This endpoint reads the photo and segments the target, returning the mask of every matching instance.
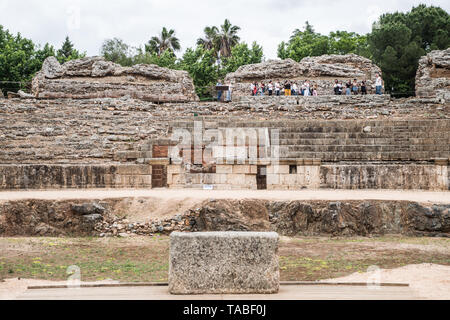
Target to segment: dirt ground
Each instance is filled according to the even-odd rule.
[[[70,199],[97,199],[114,198],[137,197],[157,197],[159,201],[164,200],[183,200],[187,201],[192,200],[204,200],[212,198],[219,199],[242,199],[247,198],[277,200],[363,200],[399,200],[423,202],[446,203],[450,203],[450,192],[446,191],[393,190],[329,190],[325,189],[313,190],[206,190],[184,189],[88,189],[84,190],[76,189],[66,189],[62,190],[56,190],[0,191],[0,200],[41,199],[59,200]]]
[[[376,267],[382,269],[379,274],[380,282],[393,282],[408,283],[422,298],[450,299],[450,238],[441,238],[385,236],[370,238],[363,237],[341,238],[319,237],[281,237],[279,251],[280,274],[282,281],[305,281],[320,280],[346,282],[365,282],[375,275],[369,271]],[[72,238],[22,237],[0,238],[0,280],[0,299],[11,299],[25,291],[27,286],[59,283],[64,284],[71,275],[68,271],[69,266],[77,266],[80,270],[81,282],[166,282],[168,274],[169,237],[159,235],[152,237],[139,236],[127,238]]]

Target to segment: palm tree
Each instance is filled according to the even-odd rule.
[[[164,26],[159,37],[157,36],[152,37],[150,41],[145,46],[147,52],[155,52],[159,56],[166,50],[178,51],[181,48],[179,39],[175,35],[175,31],[172,29],[168,30]]]
[[[237,35],[237,33],[240,29],[240,27],[232,25],[228,19],[225,19],[224,24],[220,26],[220,31],[217,35],[218,46],[221,57],[229,57],[231,54],[231,50],[235,45],[239,43],[240,38]]]
[[[218,33],[218,29],[216,26],[208,27],[208,26],[204,28],[204,32],[205,36],[204,38],[198,38],[197,41],[197,45],[201,45],[204,49],[209,50],[213,49],[217,50],[218,39],[217,37]]]

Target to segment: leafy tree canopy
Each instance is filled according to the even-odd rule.
[[[294,30],[288,42],[281,42],[278,47],[277,53],[279,58],[283,59],[290,58],[296,61],[299,61],[305,57],[312,56],[318,56],[326,54],[344,54],[353,53],[368,57],[370,56],[367,43],[367,37],[353,32],[339,31],[331,32],[328,36],[315,32],[313,26],[306,20],[303,32],[300,28]]]
[[[417,70],[419,58],[432,50],[439,49],[447,49],[450,45],[450,16],[445,10],[432,6],[420,5],[405,13],[399,12],[383,14],[373,26],[372,31],[368,36],[369,49],[372,55],[374,62],[378,64],[382,70],[386,88],[396,92],[413,93],[415,85],[415,75]]]

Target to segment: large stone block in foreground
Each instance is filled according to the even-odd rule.
[[[170,240],[169,289],[170,294],[239,293],[276,293],[279,289],[279,269],[277,252],[278,248],[278,234],[274,232],[232,232],[196,232],[192,233],[176,232],[171,233]]]

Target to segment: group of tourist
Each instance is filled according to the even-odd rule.
[[[349,80],[344,84],[336,79],[334,86],[334,94],[337,95],[358,95],[356,94],[366,95],[367,93],[366,81],[357,82],[357,79],[353,79],[353,81]],[[375,83],[375,94],[381,94],[382,86],[382,80],[380,74],[377,73]]]
[[[288,80],[283,83],[276,81],[274,84],[271,80],[266,84],[262,82],[261,83],[255,82],[250,84],[250,91],[252,96],[276,95],[277,96],[283,95],[288,96],[294,95],[311,96],[318,96],[317,85],[306,80],[300,85],[294,82]],[[356,78],[352,80],[348,80],[345,84],[336,80],[334,86],[334,94],[337,95],[358,95],[356,94],[366,95],[368,90],[367,91],[366,81],[358,82]],[[381,75],[377,73],[375,83],[375,94],[382,94],[382,80]]]
[[[296,95],[309,96],[317,96],[317,84],[311,84],[309,80],[305,80],[301,85],[297,85],[297,83],[288,80],[283,83],[270,81],[267,85],[262,82],[260,83],[251,83],[250,88],[252,96],[262,96],[266,94],[270,96],[274,95],[279,96],[283,93],[286,96]]]

